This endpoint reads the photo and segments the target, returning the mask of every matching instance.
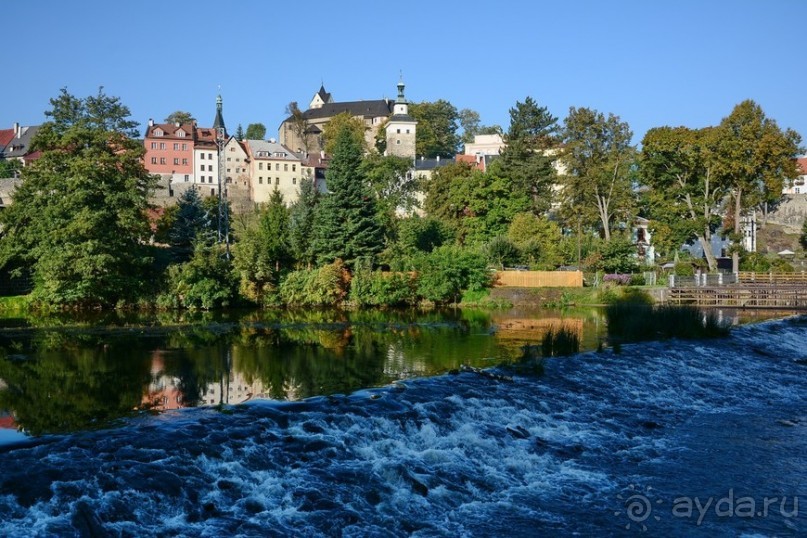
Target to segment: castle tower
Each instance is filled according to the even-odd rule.
[[[416,128],[417,122],[408,112],[408,103],[404,95],[404,91],[405,85],[401,79],[397,85],[398,91],[398,95],[396,100],[393,105],[393,113],[388,120],[386,130],[386,154],[410,158],[414,158],[416,154]]]
[[[220,128],[222,131],[225,138],[226,136],[226,129],[222,113],[222,98],[219,93],[216,100],[216,113],[213,125],[213,129],[218,133]]]

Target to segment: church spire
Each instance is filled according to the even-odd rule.
[[[216,114],[215,119],[213,124],[213,128],[217,130],[221,129],[226,137],[226,129],[222,113],[222,98],[219,93],[216,100]]]

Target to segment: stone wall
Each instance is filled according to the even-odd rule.
[[[799,233],[807,216],[807,194],[789,194],[784,196],[782,203],[772,212],[768,216],[768,222],[785,226],[793,233]]]

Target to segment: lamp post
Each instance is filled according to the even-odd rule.
[[[228,211],[226,211],[223,198],[223,181],[222,179],[225,174],[224,153],[224,148],[226,141],[225,129],[222,126],[216,129],[216,138],[218,158],[218,208],[217,231],[217,241],[225,243],[226,258],[229,260],[230,256],[229,241]]]

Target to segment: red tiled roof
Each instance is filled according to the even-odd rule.
[[[0,130],[0,149],[4,148],[5,146],[9,144],[14,137],[14,128],[10,129],[4,129]]]
[[[797,158],[797,163],[801,170],[801,174],[803,175],[807,175],[807,157],[800,157],[802,158]]]
[[[156,124],[147,127],[146,138],[175,138],[175,133],[181,129],[187,133],[186,139],[193,137],[194,127],[193,123],[185,123],[178,126],[172,123],[162,124]],[[161,137],[154,137],[153,132],[158,128],[164,131],[165,135]]]

